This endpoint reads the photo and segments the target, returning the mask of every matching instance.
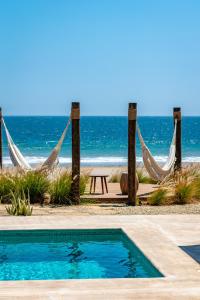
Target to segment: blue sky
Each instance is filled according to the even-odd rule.
[[[181,106],[184,114],[189,115],[200,115],[200,1],[184,0],[94,0],[0,0],[0,102],[5,114],[24,115],[64,115],[69,109],[71,100],[79,100],[81,104],[81,114],[86,115],[126,115],[129,101],[138,102],[138,114],[143,115],[170,115],[173,106]]]

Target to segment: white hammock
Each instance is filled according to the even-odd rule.
[[[2,120],[5,130],[8,143],[8,147],[10,156],[12,162],[15,167],[18,167],[25,170],[31,170],[32,168],[26,160],[18,148],[14,143],[8,130],[5,123],[4,119],[2,117]]]
[[[45,161],[40,168],[41,169],[51,169],[54,165],[59,163],[58,159],[58,155],[60,151],[64,140],[71,120],[71,116],[70,116],[66,126],[57,144],[54,148],[49,156]]]
[[[27,161],[13,141],[9,132],[6,126],[4,119],[2,118],[3,123],[5,130],[8,143],[9,152],[11,160],[14,166],[19,168],[23,170],[33,170],[33,169]],[[58,156],[61,149],[61,147],[65,138],[69,125],[70,125],[71,117],[69,117],[69,119],[65,128],[57,144],[54,148],[49,156],[45,161],[37,170],[49,170],[53,168],[57,163],[58,165]]]
[[[139,126],[137,126],[137,129],[139,138],[142,148],[142,152],[144,165],[147,171],[151,178],[157,181],[163,181],[166,177],[170,175],[173,170],[176,159],[175,152],[176,154],[176,134],[177,122],[175,119],[175,124],[173,136],[169,152],[169,155],[163,167],[160,166],[156,161],[152,155],[150,151],[146,145],[140,131]]]

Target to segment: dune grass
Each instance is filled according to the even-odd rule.
[[[148,201],[150,205],[156,206],[161,205],[162,205],[166,204],[167,200],[167,190],[163,188],[160,188],[154,192],[150,197]]]
[[[137,172],[139,183],[150,184],[156,184],[157,182],[148,176],[146,172],[142,169],[137,169]]]
[[[72,184],[71,174],[67,171],[62,174],[56,179],[51,183],[49,191],[51,196],[51,202],[54,204],[60,204],[58,205],[65,204],[72,204],[71,200],[70,199],[71,184]]]
[[[192,183],[193,193],[193,197],[198,200],[200,200],[200,176],[196,178],[195,178],[193,182]]]
[[[19,192],[19,193],[23,193],[23,191],[28,198],[28,196],[30,197],[30,201],[31,203],[35,203],[42,202],[43,196],[44,194],[48,192],[50,184],[46,174],[44,173],[39,172],[35,171],[30,171],[21,176],[16,179],[16,190],[20,191]]]
[[[200,170],[197,166],[191,165],[190,165],[185,168],[170,175],[161,186],[162,186],[167,189],[169,193],[171,196],[171,203],[174,204],[186,204],[195,202],[199,200],[200,200]]]
[[[82,174],[80,177],[80,195],[83,195],[85,192],[87,184],[89,180],[89,176],[86,172],[86,174]]]
[[[0,173],[0,202],[5,203],[11,203],[13,200],[13,195],[16,197],[23,198],[23,194],[29,199],[30,203],[43,203],[44,194],[49,194],[50,203],[61,205],[68,205],[73,204],[71,198],[71,186],[72,184],[71,173],[67,171],[57,174],[50,179],[48,174],[32,171],[24,173],[14,173],[4,172]],[[195,166],[189,166],[181,171],[175,173],[170,176],[161,184],[159,189],[153,193],[149,199],[149,205],[180,204],[195,203],[200,200],[200,169]],[[156,183],[150,179],[142,169],[138,169],[137,172],[140,183]],[[89,177],[88,174],[82,174],[80,178],[80,195],[84,194]],[[117,172],[111,176],[110,182],[120,182],[121,172]]]
[[[179,182],[181,183],[177,183],[174,190],[174,203],[177,204],[186,204],[192,202],[193,194],[193,187],[191,183],[183,182]]]
[[[137,169],[137,174],[139,182],[139,183],[150,184],[156,184],[157,182],[149,177],[145,171],[143,170],[145,169]],[[118,172],[113,173],[110,178],[109,181],[111,183],[119,183],[121,178],[121,173],[120,171],[116,171]]]
[[[117,171],[118,172],[113,173],[110,178],[109,181],[111,183],[119,183],[120,181],[121,176],[121,172]]]
[[[0,202],[5,203],[11,203],[13,200],[13,196],[18,197],[22,196],[23,194],[30,199],[30,203],[43,203],[44,198],[47,193],[51,199],[50,201],[51,203],[60,204],[72,204],[70,199],[71,185],[72,184],[71,173],[67,171],[56,175],[54,178],[54,176],[50,179],[47,173],[35,171],[30,171],[25,173],[17,173],[15,174],[7,172],[8,173],[0,173]],[[89,177],[86,173],[80,176],[80,195],[84,194]]]
[[[4,202],[2,203],[9,201],[10,197],[10,193],[15,191],[16,183],[15,177],[17,177],[8,173],[1,173],[0,176],[0,202]]]

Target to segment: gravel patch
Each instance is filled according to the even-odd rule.
[[[128,206],[124,204],[105,204],[100,204],[87,205],[71,206],[59,206],[55,207],[47,206],[42,207],[38,205],[33,205],[33,215],[157,215],[178,214],[200,214],[200,204],[173,205],[167,206],[150,206],[146,205],[133,207],[134,206]],[[7,211],[6,213],[5,205],[1,204],[0,207],[0,216],[8,216]]]

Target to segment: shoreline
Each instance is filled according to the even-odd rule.
[[[105,165],[107,164],[97,165],[93,164],[89,165],[85,165],[81,164],[81,167],[80,165],[81,170],[91,170],[95,169],[108,170],[119,170],[126,171],[128,166],[127,164],[121,165]],[[191,166],[200,167],[200,162],[192,162],[194,163],[186,162],[182,162],[182,167],[185,168]],[[72,165],[70,164],[60,164],[54,168],[58,170],[60,169],[61,170],[65,169],[70,170]],[[18,169],[11,165],[3,165],[3,166],[2,170],[6,170],[10,171]],[[145,167],[143,163],[137,163],[136,167],[140,169],[144,169],[145,172]],[[39,164],[32,164],[31,166],[34,168],[38,167],[41,165]],[[163,164],[161,163],[160,165],[162,166]]]
[[[98,156],[100,157],[82,157],[81,160],[81,166],[84,167],[124,167],[127,165],[128,161],[126,157],[116,157],[112,156],[108,157],[102,157]],[[25,156],[25,158],[30,165],[34,167],[43,163],[43,162],[48,158],[43,156],[39,157],[31,156]],[[200,156],[195,156],[191,157],[183,157],[182,160],[182,165],[199,164],[200,166]],[[62,167],[67,167],[71,165],[72,163],[71,158],[67,158],[61,157],[59,159],[59,165]],[[164,165],[167,159],[167,156],[153,156],[156,160],[161,166]],[[3,159],[3,165],[6,167],[12,167],[12,163],[10,159],[11,158],[5,157]],[[141,166],[143,165],[143,161],[142,157],[137,157],[136,160],[137,165]]]

